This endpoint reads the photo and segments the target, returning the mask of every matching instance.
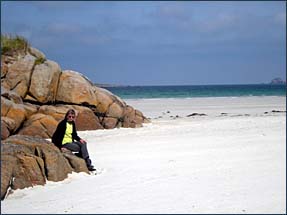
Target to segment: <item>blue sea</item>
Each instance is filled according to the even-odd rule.
[[[210,85],[176,86],[129,86],[107,87],[103,87],[105,88],[113,93],[123,99],[141,99],[164,98],[183,98],[206,97],[231,97],[254,96],[286,96],[286,85],[259,84],[255,84],[251,85]]]

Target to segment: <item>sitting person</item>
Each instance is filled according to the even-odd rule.
[[[58,124],[57,128],[52,137],[52,141],[59,149],[63,151],[65,150],[69,150],[73,152],[77,152],[81,158],[85,160],[87,167],[89,171],[92,171],[97,170],[92,166],[91,162],[87,148],[87,144],[85,140],[81,139],[78,135],[76,130],[75,121],[76,114],[74,110],[70,108],[67,112],[64,119]]]

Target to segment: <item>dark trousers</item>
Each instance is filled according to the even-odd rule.
[[[73,142],[71,143],[67,143],[62,146],[63,147],[73,152],[78,152],[80,157],[82,157],[85,161],[88,167],[91,166],[91,160],[89,158],[89,154],[87,148],[87,144],[85,143],[77,142]]]

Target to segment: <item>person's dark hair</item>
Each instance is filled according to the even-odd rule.
[[[69,109],[66,114],[65,117],[66,120],[67,118],[67,117],[69,114],[76,115],[75,110],[71,109]]]

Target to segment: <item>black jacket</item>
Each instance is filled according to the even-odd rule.
[[[63,147],[62,146],[62,142],[66,131],[66,126],[67,120],[65,119],[58,124],[57,128],[52,137],[52,142],[59,148]],[[74,140],[79,141],[81,139],[78,135],[76,129],[75,123],[73,121],[72,123],[73,127],[72,136],[73,142]]]

